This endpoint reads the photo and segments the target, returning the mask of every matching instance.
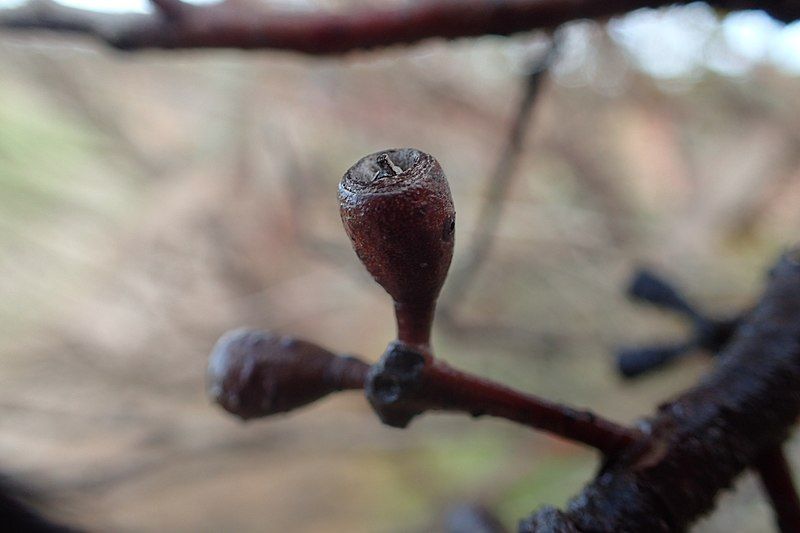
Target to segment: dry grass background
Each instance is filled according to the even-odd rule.
[[[542,48],[538,37],[435,43],[323,61],[287,54],[225,52],[114,54],[86,42],[4,34],[0,38],[0,303],[0,465],[55,495],[54,508],[69,519],[98,531],[416,532],[434,530],[446,508],[462,501],[484,501],[510,524],[543,503],[561,504],[590,477],[595,466],[591,452],[497,421],[430,415],[403,431],[382,427],[358,394],[341,395],[284,418],[240,424],[209,404],[203,391],[206,356],[217,336],[245,324],[298,335],[335,349],[377,359],[394,331],[386,295],[361,270],[338,221],[335,187],[343,171],[362,155],[391,146],[414,146],[436,155],[450,179],[459,216],[454,269],[481,225],[476,218],[489,173],[514,110],[521,67]],[[671,275],[707,308],[734,310],[757,294],[765,269],[784,246],[796,240],[800,219],[797,80],[765,67],[740,80],[707,74],[685,85],[662,86],[637,71],[598,26],[581,25],[595,48],[591,58],[558,66],[542,97],[491,254],[457,312],[462,323],[513,327],[521,336],[438,328],[436,350],[449,362],[546,396],[582,405],[627,422],[649,411],[663,398],[693,382],[709,363],[698,357],[637,383],[624,384],[614,375],[610,353],[616,344],[680,334],[680,323],[626,303],[621,290],[630,271],[644,261]],[[769,513],[748,474],[698,531],[763,531]]]

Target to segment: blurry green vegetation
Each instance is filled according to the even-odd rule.
[[[532,501],[535,508],[544,505],[562,506],[583,487],[597,469],[596,459],[587,457],[566,456],[549,458],[547,462],[541,465],[505,492],[498,511],[507,522],[512,523],[530,514],[531,505]]]
[[[72,200],[80,199],[81,179],[81,169],[87,166],[97,145],[97,138],[94,133],[67,119],[55,109],[22,87],[5,84],[0,88],[0,98],[8,104],[0,107],[0,121],[4,127],[0,130],[0,150],[4,162],[0,170],[0,185],[3,189],[3,201],[0,211],[4,225],[12,225],[11,230],[18,230],[33,220],[49,215]]]

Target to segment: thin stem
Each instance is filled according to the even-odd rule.
[[[762,452],[754,463],[754,467],[758,473],[763,487],[769,498],[775,514],[776,521],[781,533],[795,533],[800,531],[800,500],[792,477],[791,468],[780,445],[775,445]]]
[[[445,318],[454,319],[452,309],[460,302],[491,251],[503,212],[504,201],[513,182],[527,132],[532,122],[533,112],[546,74],[558,52],[558,41],[554,39],[544,55],[533,62],[529,71],[523,80],[523,93],[514,116],[506,141],[488,181],[488,190],[478,216],[475,233],[462,264],[454,271],[448,284],[448,290],[441,304],[447,310],[442,314]]]
[[[507,419],[535,429],[542,430],[572,441],[583,443],[600,451],[606,456],[614,456],[621,450],[631,445],[642,436],[638,431],[618,424],[588,411],[581,411],[512,389],[504,385],[457,370],[441,362],[436,362],[426,368],[423,374],[423,390],[430,399],[439,402],[447,409],[467,412],[474,416],[488,415]]]
[[[644,436],[638,431],[612,422],[587,411],[581,411],[512,389],[506,386],[453,368],[442,362],[436,361],[430,353],[400,342],[391,343],[381,360],[370,371],[366,385],[366,396],[383,422],[393,427],[405,427],[414,417],[431,410],[463,412],[476,416],[488,415],[509,420],[596,448],[608,457],[616,456],[621,450],[630,446]]]
[[[436,302],[424,302],[419,305],[412,305],[395,301],[394,306],[397,325],[397,339],[410,345],[421,346],[430,346],[431,329],[436,306]]]

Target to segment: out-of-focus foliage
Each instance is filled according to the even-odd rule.
[[[286,332],[374,360],[394,333],[388,297],[362,271],[337,220],[336,185],[344,169],[364,154],[392,146],[416,146],[438,157],[450,179],[458,212],[455,269],[481,224],[476,218],[519,93],[519,73],[543,49],[541,36],[442,42],[323,60],[289,54],[224,52],[115,54],[91,43],[6,34],[0,36],[0,244],[0,359],[0,465],[64,495],[67,516],[100,530],[165,531],[428,531],[451,503],[482,499],[510,523],[542,503],[562,504],[593,472],[590,452],[496,421],[430,415],[403,431],[382,427],[358,394],[343,395],[282,419],[240,424],[208,404],[203,392],[206,354],[224,330],[244,325]],[[708,62],[643,74],[644,45],[628,21],[614,21],[608,31],[586,22],[569,29],[563,57],[542,97],[492,252],[456,313],[460,328],[437,328],[434,343],[444,360],[543,395],[584,405],[624,421],[634,420],[671,393],[693,382],[708,363],[699,357],[641,383],[623,385],[613,373],[610,353],[615,343],[668,337],[681,325],[627,304],[620,293],[627,276],[640,261],[652,264],[676,278],[696,300],[716,310],[736,309],[757,292],[766,265],[796,237],[800,222],[798,80],[759,57],[734,75]],[[749,477],[699,531],[760,531],[768,520],[766,508]],[[668,16],[698,19],[699,30],[644,11],[630,17],[653,17],[676,32],[692,30],[713,46],[729,32],[705,6],[693,5]],[[475,336],[469,324],[488,326]]]

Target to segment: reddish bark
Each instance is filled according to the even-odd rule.
[[[117,18],[116,22],[108,17],[87,11],[66,8],[44,0],[37,0],[34,6],[10,10],[0,16],[0,26],[27,30],[45,29],[90,35],[124,50],[198,48],[281,49],[316,55],[326,55],[412,43],[432,38],[452,39],[485,35],[503,36],[539,29],[551,29],[570,21],[582,19],[602,19],[642,8],[689,3],[688,1],[648,0],[430,0],[409,4],[381,7],[360,7],[341,12],[290,13],[251,8],[230,1],[204,6],[196,6],[172,0],[154,0],[162,16]],[[800,5],[794,1],[717,0],[709,3],[721,9],[760,9],[785,22],[796,20],[800,14]]]

